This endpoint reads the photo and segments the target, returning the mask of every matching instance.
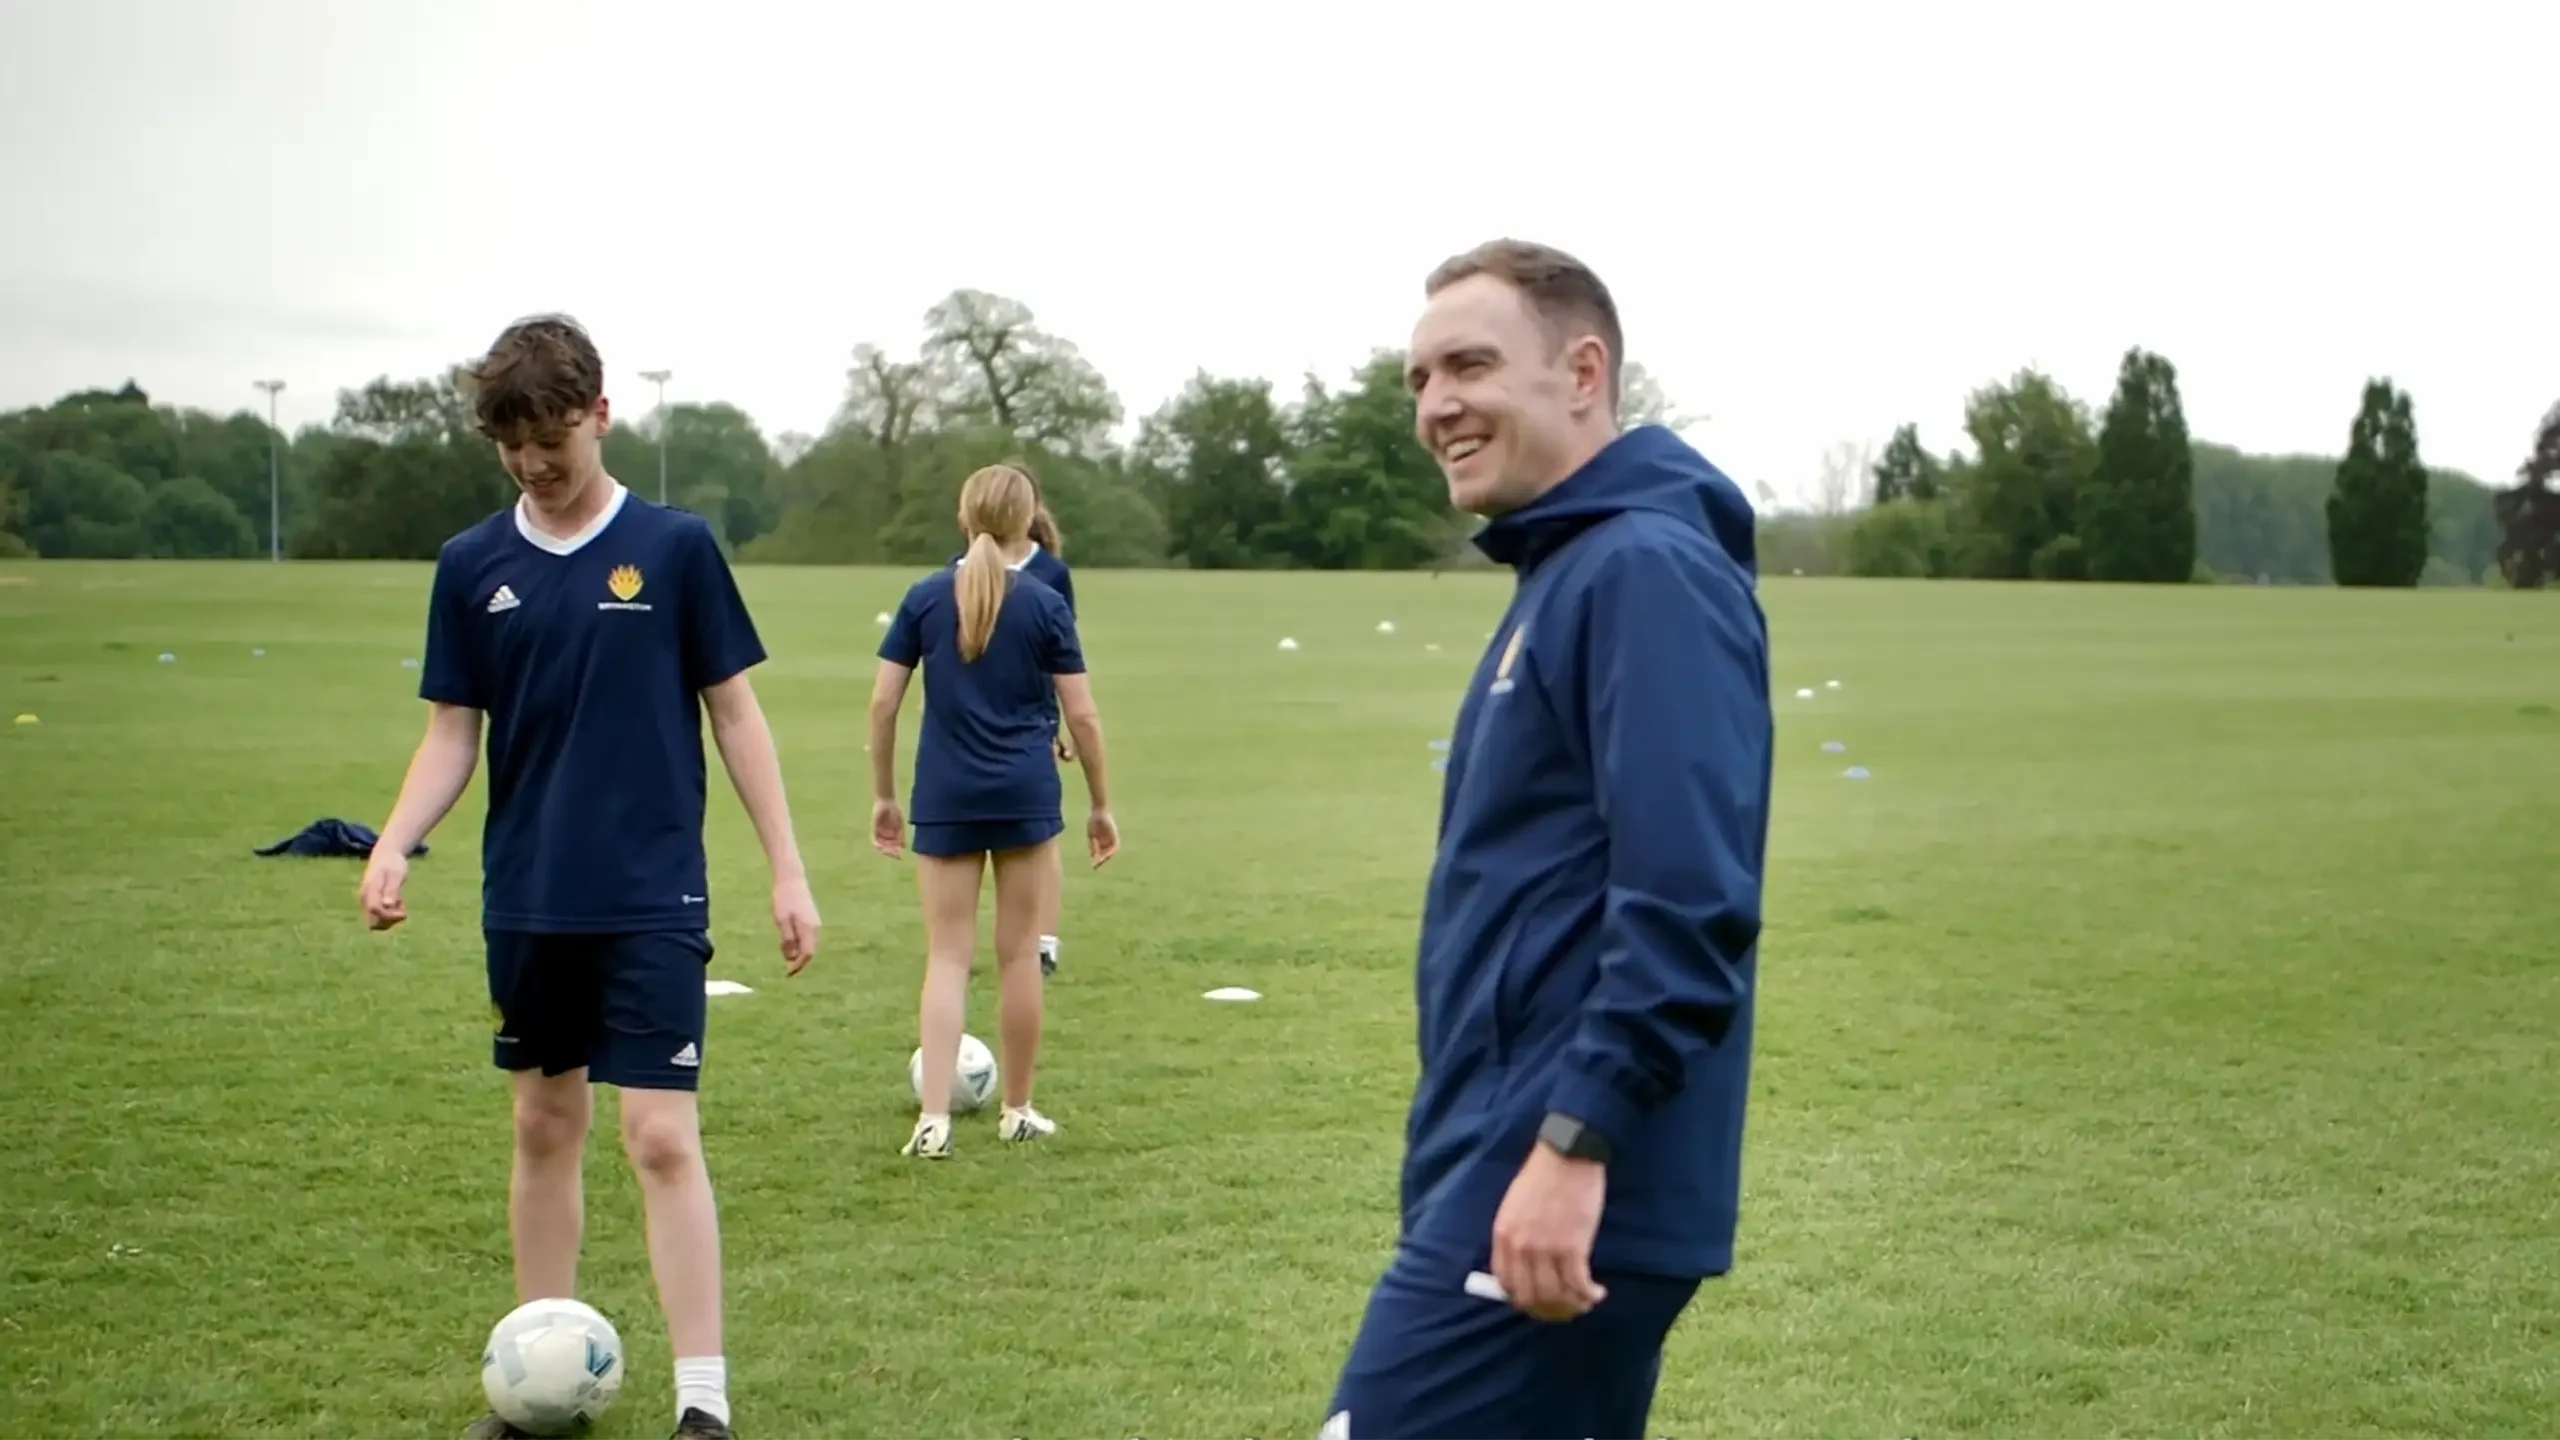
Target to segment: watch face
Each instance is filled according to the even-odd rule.
[[[1607,1146],[1582,1123],[1565,1116],[1552,1115],[1543,1123],[1540,1134],[1543,1141],[1568,1158],[1583,1160],[1600,1160],[1606,1158]]]

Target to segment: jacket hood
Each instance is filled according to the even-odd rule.
[[[1739,487],[1675,432],[1657,425],[1643,425],[1623,432],[1579,470],[1532,503],[1491,520],[1472,541],[1490,559],[1525,573],[1586,528],[1628,511],[1651,510],[1705,533],[1742,567],[1756,574],[1755,515]]]

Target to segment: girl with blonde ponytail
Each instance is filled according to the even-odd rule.
[[[1003,467],[1021,472],[1031,483],[1034,510],[1027,532],[1034,548],[1013,567],[1048,586],[1062,597],[1072,617],[1078,612],[1071,569],[1063,557],[1063,532],[1045,501],[1038,478],[1025,460],[1008,460]],[[1051,888],[1049,908],[1040,920],[1039,961],[1044,977],[1055,973],[1059,963],[1060,949],[1058,936],[1063,897],[1063,858],[1059,857],[1057,883]],[[1054,752],[1060,764],[1075,764],[1078,758],[1071,739],[1071,729],[1053,714]]]
[[[1075,739],[1089,794],[1088,852],[1097,869],[1117,852],[1120,837],[1108,803],[1102,734],[1072,610],[1057,592],[1024,570],[1038,547],[1030,532],[1041,509],[1032,477],[1020,466],[996,464],[971,473],[962,487],[958,517],[968,545],[957,561],[912,585],[881,644],[870,718],[874,847],[893,858],[906,853],[909,818],[896,801],[895,752],[899,716],[911,677],[921,668],[926,692],[911,786],[912,836],[929,949],[919,1015],[923,1091],[918,1121],[902,1153],[932,1160],[952,1153],[950,1102],[974,959],[982,877],[992,867],[996,887],[995,948],[999,971],[999,1138],[1012,1143],[1046,1139],[1057,1126],[1032,1106],[1032,1084],[1044,1017],[1038,932],[1056,909],[1063,796],[1052,748],[1058,711]]]

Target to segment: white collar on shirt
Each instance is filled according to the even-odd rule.
[[[611,491],[606,505],[596,518],[574,536],[563,538],[546,533],[535,526],[530,517],[528,500],[520,496],[514,510],[515,527],[528,542],[553,555],[567,556],[586,546],[615,519],[629,493],[619,481],[607,476]]]
[[[1006,569],[1020,573],[1041,551],[1040,545],[1034,541],[1030,550],[1021,561],[1009,564]],[[955,561],[955,568],[966,563],[965,553]]]

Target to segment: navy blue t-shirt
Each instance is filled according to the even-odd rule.
[[[1076,604],[1071,571],[1062,558],[1034,542],[1032,551],[1023,562],[1010,567],[1019,573],[1025,573],[1045,584],[1063,599],[1071,619],[1076,615]],[[1053,731],[1058,730],[1059,720],[1055,694],[1053,689],[1046,699],[1048,721]],[[952,563],[956,566],[965,555],[953,557]]]
[[[445,543],[434,574],[420,697],[481,710],[487,715],[487,817],[484,832],[484,925],[493,929],[554,933],[608,933],[707,928],[706,773],[700,692],[767,658],[726,560],[702,517],[652,503],[619,487],[605,512],[583,536],[565,542],[529,529],[511,507]]]
[[[1076,604],[1071,573],[1065,561],[1044,547],[1036,547],[1024,566],[1024,571],[1056,591],[1064,601],[1071,616],[1076,614]]]
[[[915,582],[903,600],[877,653],[884,661],[921,669],[925,695],[912,781],[908,818],[919,825],[1049,819],[1061,813],[1061,786],[1051,747],[1054,735],[1054,676],[1086,672],[1073,615],[1058,592],[1020,570],[1008,571],[1009,588],[987,648],[976,662],[965,662],[958,649],[960,617],[955,568],[946,568]]]

